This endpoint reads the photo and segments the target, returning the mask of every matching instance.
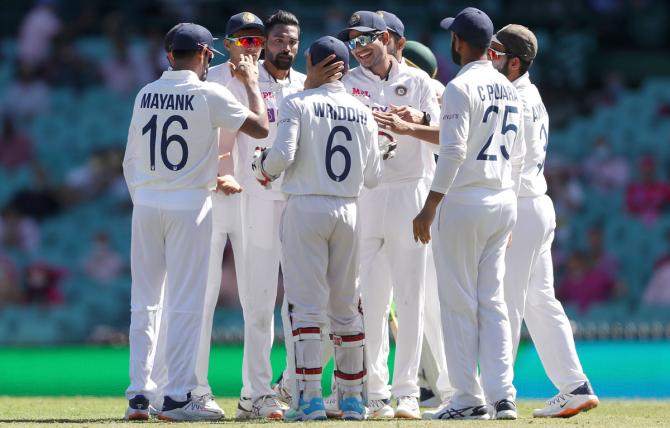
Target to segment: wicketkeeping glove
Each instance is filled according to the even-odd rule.
[[[256,146],[252,159],[252,163],[251,166],[254,176],[259,183],[267,189],[271,189],[271,182],[277,179],[280,176],[274,176],[266,172],[263,168],[263,162],[267,155],[268,148],[264,147],[260,147]]]
[[[394,136],[384,131],[380,130],[378,132],[378,141],[380,150],[384,160],[390,159],[395,156],[395,151],[397,147]]]

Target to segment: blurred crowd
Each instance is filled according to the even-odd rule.
[[[56,174],[46,161],[37,159],[38,148],[50,141],[35,141],[30,132],[30,122],[59,108],[51,103],[54,90],[68,90],[76,95],[100,86],[127,99],[130,112],[132,97],[141,86],[157,78],[167,65],[163,48],[163,33],[177,21],[197,21],[216,29],[232,14],[248,8],[263,17],[280,5],[262,1],[256,7],[236,2],[190,2],[160,1],[120,2],[86,2],[39,0],[32,4],[14,25],[15,53],[0,51],[0,63],[11,71],[1,99],[0,172],[7,176],[26,172],[30,183],[9,196],[0,210],[0,305],[15,304],[59,305],[67,301],[59,286],[71,275],[84,276],[92,285],[102,287],[128,274],[128,249],[114,245],[106,230],[101,230],[89,241],[87,256],[64,265],[51,263],[42,257],[42,230],[45,223],[97,198],[114,197],[120,214],[129,215],[131,209],[121,170],[124,142],[91,152],[87,161],[62,174]],[[616,71],[594,77],[592,58],[604,45],[616,49],[661,49],[668,46],[668,6],[665,1],[639,0],[602,0],[576,1],[555,0],[543,2],[503,1],[469,2],[490,12],[492,17],[515,17],[515,21],[532,24],[541,44],[540,56],[533,70],[556,128],[578,114],[616,103],[622,92],[632,84]],[[571,224],[591,201],[587,198],[591,191],[603,194],[624,193],[620,211],[642,225],[652,225],[670,209],[670,184],[666,166],[651,154],[635,159],[616,154],[605,137],[583,142],[591,147],[590,154],[579,162],[567,161],[552,153],[545,168],[551,196],[556,207],[558,227],[555,240],[556,290],[561,299],[585,312],[593,303],[614,300],[625,294],[628,286],[620,274],[623,261],[605,246],[603,224],[594,222],[578,246]],[[305,19],[296,11],[306,30],[336,32],[352,10],[363,8],[363,4],[351,2],[326,10],[305,6]],[[648,277],[642,302],[670,305],[670,234],[667,235],[667,253],[656,261]],[[438,78],[446,83],[456,72],[443,39],[439,40],[429,24],[418,28],[407,27],[410,35],[433,47],[440,65]],[[238,306],[232,251],[226,251],[220,301],[221,306]],[[459,9],[460,3],[428,1],[419,11],[406,7],[396,12],[410,23],[426,18],[425,8],[432,8],[437,16]],[[85,36],[102,38],[109,51],[94,57],[83,53],[78,42]],[[670,105],[658,105],[659,118],[669,119]],[[370,6],[395,11],[394,5],[384,0]],[[147,17],[146,22],[137,22],[137,16]]]

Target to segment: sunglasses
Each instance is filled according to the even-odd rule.
[[[497,60],[507,55],[507,53],[498,51],[490,47],[488,52],[491,59],[492,60]]]
[[[260,36],[246,36],[240,37],[235,38],[231,37],[226,37],[226,40],[232,41],[234,45],[238,47],[248,48],[251,47],[257,48],[262,47],[265,41],[265,38]]]
[[[384,33],[378,32],[380,33],[373,33],[363,34],[349,40],[348,43],[349,48],[352,49],[356,48],[357,46],[364,47],[372,43],[378,39]]]

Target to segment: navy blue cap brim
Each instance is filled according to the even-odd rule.
[[[446,30],[451,30],[451,27],[455,19],[454,17],[447,17],[442,20],[440,24],[441,27]]]
[[[351,31],[357,31],[363,33],[382,31],[375,28],[362,26],[357,26],[353,27],[350,27],[343,30],[338,33],[338,37],[337,38],[343,41],[348,41],[349,39],[348,33]]]
[[[265,28],[263,24],[253,22],[251,23],[245,24],[237,28],[236,28],[228,34],[227,33],[226,37],[229,37],[233,35],[233,34],[243,30],[250,29],[258,29],[264,32]]]

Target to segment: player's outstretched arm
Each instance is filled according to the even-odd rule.
[[[437,208],[444,197],[444,194],[431,190],[426,200],[423,208],[413,221],[413,235],[416,242],[420,242],[425,244],[429,243],[431,238],[430,229],[435,217]]]
[[[249,103],[248,106],[250,113],[240,128],[240,131],[245,133],[254,138],[260,139],[267,137],[269,130],[269,125],[265,103],[263,101],[258,82],[258,67],[253,61],[252,57],[248,55],[242,55],[239,63],[235,66],[231,66],[234,74],[244,85]]]

